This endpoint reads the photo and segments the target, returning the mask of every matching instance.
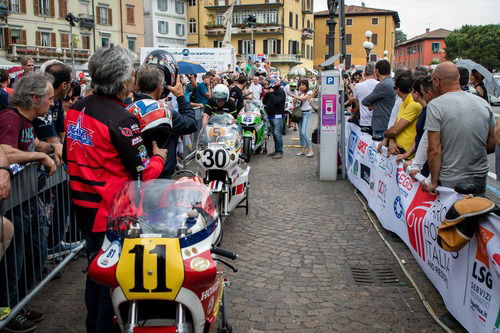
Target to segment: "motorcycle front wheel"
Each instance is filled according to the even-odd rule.
[[[244,137],[243,148],[243,152],[245,156],[245,162],[250,162],[252,151],[251,142],[251,138],[249,137]]]

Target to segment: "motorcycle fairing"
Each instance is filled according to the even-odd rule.
[[[210,190],[215,193],[218,192],[222,191],[223,186],[223,182],[222,181],[214,180],[215,181],[210,181],[208,185]]]

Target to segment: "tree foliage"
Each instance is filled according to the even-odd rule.
[[[491,71],[500,70],[500,25],[489,24],[477,26],[465,25],[460,28],[453,31],[445,40],[446,48],[445,48],[447,60],[453,60],[457,58],[470,59],[482,65]]]
[[[395,33],[395,45],[397,45],[401,43],[406,41],[407,39],[407,35],[401,30],[396,30]]]

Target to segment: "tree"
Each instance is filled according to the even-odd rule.
[[[445,40],[446,47],[445,49],[447,60],[453,60],[457,58],[470,59],[482,65],[491,71],[500,70],[500,25],[489,24],[477,26],[465,25],[460,28],[453,31]]]
[[[395,33],[395,45],[397,45],[401,43],[406,41],[407,39],[407,35],[401,30],[396,30]]]

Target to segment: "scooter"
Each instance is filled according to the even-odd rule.
[[[249,207],[248,197],[249,189],[249,180],[250,166],[247,165],[242,155],[242,144],[241,131],[234,119],[230,114],[225,113],[212,115],[199,134],[197,150],[195,158],[197,162],[202,168],[202,176],[203,180],[217,198],[219,205],[218,209],[223,219],[227,217],[232,210],[238,207],[245,208],[247,216]]]
[[[135,333],[152,332],[188,333],[233,332],[227,320],[227,282],[217,262],[224,263],[236,272],[234,267],[219,258],[237,259],[237,254],[220,248],[215,245],[221,233],[221,222],[211,193],[200,178],[195,176],[175,180],[159,179],[146,182],[130,181],[112,202],[105,240],[100,251],[90,264],[88,274],[92,279],[111,288],[111,294],[117,332]]]
[[[241,125],[243,136],[243,154],[247,163],[251,160],[251,155],[256,154],[262,151],[263,154],[267,154],[268,127],[266,121],[265,111],[259,109],[252,103],[248,103],[245,107],[245,111],[239,114],[236,121]]]

